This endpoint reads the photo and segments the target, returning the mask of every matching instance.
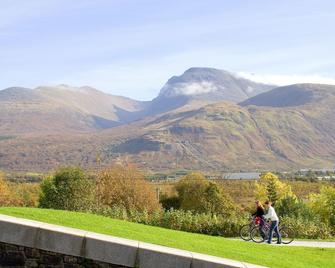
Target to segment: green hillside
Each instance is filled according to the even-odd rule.
[[[282,268],[318,267],[322,268],[335,266],[335,249],[313,248],[281,246],[258,244],[227,239],[223,238],[183,232],[122,221],[90,214],[62,211],[41,209],[25,208],[0,208],[0,213],[8,215],[76,228],[106,234],[171,247],[222,257],[228,258],[266,266]]]

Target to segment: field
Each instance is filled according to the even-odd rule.
[[[25,218],[49,223],[86,230],[140,241],[202,253],[272,267],[284,268],[317,267],[323,268],[330,267],[335,267],[335,249],[313,248],[281,246],[257,244],[198,234],[176,231],[117,220],[100,216],[89,214],[73,212],[30,208],[0,208],[0,213],[17,217]]]

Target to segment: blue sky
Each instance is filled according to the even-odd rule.
[[[240,73],[254,80],[282,84],[294,82],[320,82],[335,83],[335,1],[293,0],[289,1],[227,0],[189,0],[185,1],[131,0],[0,0],[0,88],[15,86],[35,87],[41,85],[68,84],[77,86],[89,85],[110,93],[145,100],[155,97],[168,78],[181,73],[192,66],[214,67]]]

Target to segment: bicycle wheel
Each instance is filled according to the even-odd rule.
[[[279,231],[280,231],[281,236],[282,240],[281,238],[283,244],[289,244],[294,241],[294,237],[295,237],[294,231],[290,228],[285,226],[281,226]]]
[[[250,230],[251,228],[249,224],[245,224],[247,225],[243,225],[240,229],[239,233],[241,238],[245,241],[249,241],[251,240],[250,235]]]
[[[261,243],[264,242],[264,235],[262,235],[260,231],[259,226],[256,226],[252,228],[250,232],[250,236],[252,240],[253,241],[257,243]]]

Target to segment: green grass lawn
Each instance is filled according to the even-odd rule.
[[[268,245],[232,240],[223,238],[177,231],[128,222],[90,214],[73,212],[30,208],[0,208],[0,213],[17,217],[30,219],[70,227],[131,239],[187,250],[251,263],[273,267],[283,268],[316,267],[324,268],[329,267],[335,267],[335,249],[296,247]]]

